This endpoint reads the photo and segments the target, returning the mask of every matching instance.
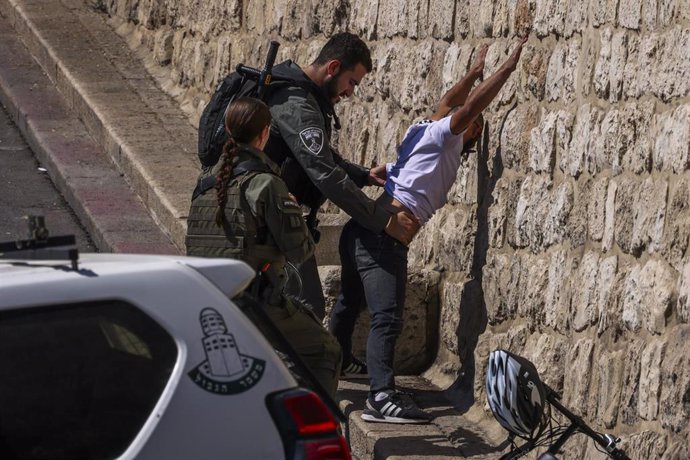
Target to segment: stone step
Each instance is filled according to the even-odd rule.
[[[501,456],[503,450],[507,447],[505,431],[501,430],[498,423],[488,420],[482,410],[474,405],[470,411],[463,413],[450,404],[443,391],[419,376],[396,376],[396,382],[399,390],[412,393],[414,399],[420,407],[434,416],[434,420],[428,424],[392,424],[367,422],[361,419],[361,414],[364,409],[369,387],[367,381],[359,380],[344,380],[340,382],[337,398],[341,408],[348,418],[346,433],[355,459],[391,460],[395,459],[414,460],[439,460],[461,458],[469,458],[479,460],[495,459]]]

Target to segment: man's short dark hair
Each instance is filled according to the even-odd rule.
[[[313,64],[317,66],[325,64],[331,60],[339,60],[341,63],[342,70],[352,70],[357,64],[361,64],[366,68],[367,72],[371,72],[372,66],[370,51],[367,45],[356,35],[346,32],[342,32],[332,36],[323,47]]]

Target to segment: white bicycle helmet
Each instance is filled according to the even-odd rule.
[[[528,440],[534,439],[540,435],[545,425],[544,408],[546,400],[544,387],[533,364],[524,358],[513,354],[505,350],[500,349],[494,351],[490,354],[486,377],[486,390],[488,402],[494,416],[503,427],[515,435]]]

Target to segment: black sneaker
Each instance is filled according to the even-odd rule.
[[[402,424],[409,423],[428,423],[433,417],[429,414],[421,410],[414,402],[409,395],[403,394],[396,392],[390,392],[387,396],[377,402],[373,396],[369,396],[366,403],[368,409],[363,412],[361,416],[363,420],[371,422],[394,423]]]
[[[367,366],[356,358],[352,357],[349,363],[341,369],[341,378],[357,379],[358,378],[368,378],[368,371]]]

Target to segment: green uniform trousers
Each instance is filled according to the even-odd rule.
[[[342,350],[337,340],[327,331],[309,308],[292,299],[285,298],[282,306],[265,306],[266,311],[277,327],[309,368],[326,391],[335,398],[342,361]]]

